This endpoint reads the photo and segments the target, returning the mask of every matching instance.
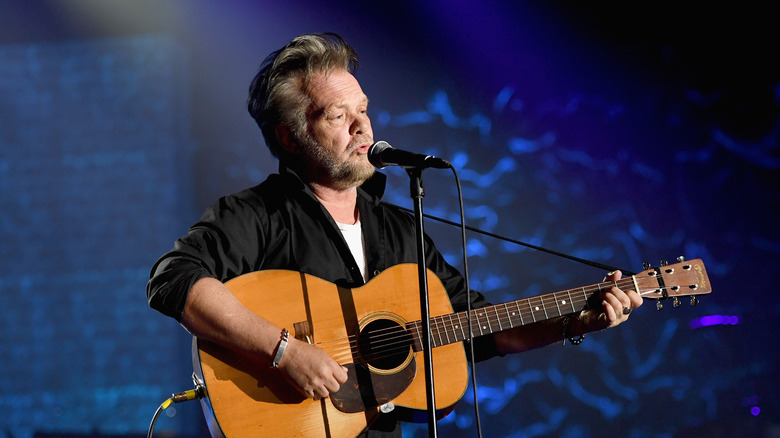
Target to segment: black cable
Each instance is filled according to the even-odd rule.
[[[157,409],[153,417],[148,430],[147,434],[147,438],[151,438],[152,436],[155,425],[160,414],[173,402],[173,398],[169,398],[160,405]]]
[[[151,438],[152,436],[155,425],[159,416],[163,411],[165,409],[169,406],[172,401],[172,398],[169,398],[158,407],[154,415],[148,430],[147,438]]]
[[[466,234],[465,217],[462,193],[460,180],[456,170],[453,166],[450,166],[455,178],[458,194],[461,222],[460,226],[462,243],[462,252],[464,271],[464,278],[466,286],[467,296],[467,323],[469,336],[468,337],[468,343],[470,350],[470,360],[471,378],[474,397],[474,405],[476,425],[478,436],[482,438],[482,431],[477,390],[475,352],[473,342],[472,319],[471,294],[467,256],[467,247]]]

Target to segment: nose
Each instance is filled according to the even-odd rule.
[[[359,114],[353,121],[350,127],[350,135],[365,134],[371,134],[371,125],[370,120],[367,114]]]

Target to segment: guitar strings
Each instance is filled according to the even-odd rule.
[[[492,334],[494,324],[498,325],[499,331],[536,322],[536,315],[541,311],[545,317],[538,320],[550,319],[548,312],[558,317],[574,312],[561,312],[560,305],[578,307],[584,304],[582,310],[587,308],[587,302],[594,293],[613,286],[624,288],[628,286],[639,288],[639,283],[645,283],[642,278],[629,277],[624,279],[561,291],[472,310],[474,337],[480,336],[484,330]],[[406,328],[400,325],[371,331],[369,339],[372,349],[368,352],[363,352],[362,356],[370,356],[370,360],[379,360],[391,357],[412,347],[416,340],[421,341],[421,320],[407,323]],[[466,311],[432,317],[430,335],[434,347],[460,341],[466,339],[466,328],[461,320],[467,318]],[[345,357],[352,359],[362,354],[357,335],[350,335],[346,337],[320,342],[316,344],[337,360]],[[658,287],[657,277],[663,277],[663,274],[647,278],[656,279],[655,286],[645,291],[639,291],[640,296],[659,293],[662,289],[670,289],[670,287]],[[558,296],[565,294],[570,297],[573,291],[578,296],[569,300],[558,300]],[[509,307],[515,307],[518,312],[513,315],[509,313]],[[532,300],[538,302],[541,306],[533,306]],[[453,325],[453,319],[458,321],[458,325]],[[480,326],[481,319],[487,323]],[[455,341],[449,338],[451,334]]]
[[[388,354],[384,356],[377,355],[375,351],[370,352],[373,359],[381,358],[394,354],[399,351],[407,350],[410,346],[410,338],[414,335],[404,331],[400,331],[400,336],[386,338],[391,342],[385,342],[381,347],[381,351]],[[436,346],[455,342],[450,339],[449,334],[450,330],[446,329],[442,330],[441,326],[446,326],[445,317],[450,319],[450,326],[452,323],[452,315],[444,315],[438,317],[432,318],[432,337],[438,335],[439,341]],[[508,306],[504,305],[505,311],[498,311],[500,305],[492,307],[496,318],[491,320],[488,310],[484,315],[480,313],[473,316],[478,319],[484,316],[489,326],[483,327],[492,332],[491,322],[499,323],[499,330],[502,330],[502,321],[509,321],[509,328],[513,327],[512,320],[512,316],[508,314],[502,316],[500,312],[504,312],[508,310]],[[354,342],[350,342],[350,347],[351,353],[359,353],[360,347]],[[399,333],[400,327],[395,327],[387,329],[374,331],[379,334],[384,331],[392,330],[392,333]],[[465,332],[461,330],[464,337],[460,340],[453,329],[452,334],[456,341],[465,339]],[[421,321],[410,323],[416,328],[420,327]],[[546,306],[544,302],[544,298],[550,298],[549,295],[541,298],[542,304]],[[443,331],[447,340],[445,343],[441,334]],[[587,300],[578,299],[577,305]],[[458,314],[458,319],[466,313]],[[377,340],[379,336],[374,336],[373,339]],[[489,310],[490,306],[482,309]],[[526,311],[532,312],[529,307]],[[520,310],[521,315],[524,312]]]
[[[412,341],[409,340],[415,335],[400,329],[400,326],[377,330],[371,333],[375,335],[384,332],[388,332],[391,334],[400,333],[400,336],[388,337],[379,347],[383,353],[389,353],[385,356],[377,355],[375,351],[371,352],[373,359],[385,357],[394,354],[400,350],[408,350]],[[509,328],[513,327],[512,320],[513,316],[507,313],[509,302],[495,306],[488,306],[487,308],[475,309],[474,319],[478,320],[484,317],[488,325],[483,328],[493,332],[492,324],[496,322],[499,326],[499,330],[503,330],[502,324],[507,321]],[[452,315],[457,315],[457,318],[460,322],[461,317],[465,317],[465,312],[460,313],[449,315],[444,315],[432,318],[431,333],[432,338],[438,335],[438,341],[435,346],[442,345],[465,339],[465,332],[460,326],[462,338],[459,339],[455,331],[458,327],[451,330],[441,328],[448,325],[444,319],[446,318],[450,319],[449,325],[452,325]],[[618,283],[632,283],[631,278],[627,281],[607,282],[592,286],[578,289],[585,291],[585,293],[603,289],[603,285],[610,285],[613,283],[617,286],[624,286]],[[359,353],[360,347],[355,340],[356,336],[354,335],[342,339],[348,339],[350,347],[350,353],[355,354]],[[563,292],[556,292],[558,293],[548,294],[538,298],[546,314],[546,306],[552,306],[552,304],[544,302]],[[324,346],[327,343],[336,342],[340,340],[334,340],[321,343],[324,349],[341,349],[346,344],[342,343],[336,345]],[[533,317],[533,312],[529,307],[523,309],[517,308],[521,315],[527,312]],[[410,324],[415,328],[419,328],[422,321],[416,321]],[[586,299],[578,298],[576,304],[579,305],[587,301],[587,297],[583,297]],[[492,320],[489,311],[492,307],[494,311],[495,316]],[[450,340],[449,332],[451,332],[456,341]],[[516,308],[522,300],[519,300],[513,303]],[[380,336],[373,336],[372,340],[376,341]],[[558,308],[559,316],[564,314]],[[499,311],[501,306],[506,309]],[[421,339],[418,334],[415,339]],[[480,311],[485,310],[484,314]],[[537,313],[542,310],[536,310]],[[444,332],[444,338],[441,333]],[[443,341],[446,336],[446,342]]]

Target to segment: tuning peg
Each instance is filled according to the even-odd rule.
[[[666,260],[661,260],[661,263],[660,261],[661,266],[666,266],[668,265],[668,261]]]
[[[661,302],[659,298],[656,302],[656,307],[659,311],[663,308],[663,304]]]
[[[698,305],[699,304],[699,300],[696,296],[692,296],[690,302],[691,305],[694,306]]]
[[[673,300],[673,306],[676,308],[680,306],[681,304],[678,298],[675,296]]]
[[[643,268],[646,270],[650,269],[651,268],[651,264],[648,262],[644,262],[643,264]]]
[[[677,259],[677,261],[681,263],[685,261],[685,257],[683,256],[679,256]]]

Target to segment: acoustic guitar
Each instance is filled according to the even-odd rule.
[[[348,368],[349,380],[328,398],[316,401],[305,398],[288,383],[277,370],[265,363],[201,339],[193,338],[194,378],[204,383],[206,396],[201,400],[212,437],[278,437],[337,438],[357,436],[381,414],[395,409],[404,419],[425,421],[427,406],[417,265],[401,264],[388,269],[362,287],[348,289],[308,274],[277,270],[252,272],[228,281],[226,285],[245,306],[280,327],[287,328],[292,336],[320,347],[338,362]],[[471,332],[477,337],[581,311],[600,304],[592,299],[601,291],[616,286],[624,290],[634,290],[644,298],[661,299],[693,296],[710,293],[711,287],[703,262],[698,259],[650,269],[614,282],[604,282],[471,310]],[[430,270],[428,276],[432,355],[437,413],[441,417],[449,413],[466,391],[468,366],[462,341],[468,339],[469,325],[467,312],[453,313],[446,290]]]

